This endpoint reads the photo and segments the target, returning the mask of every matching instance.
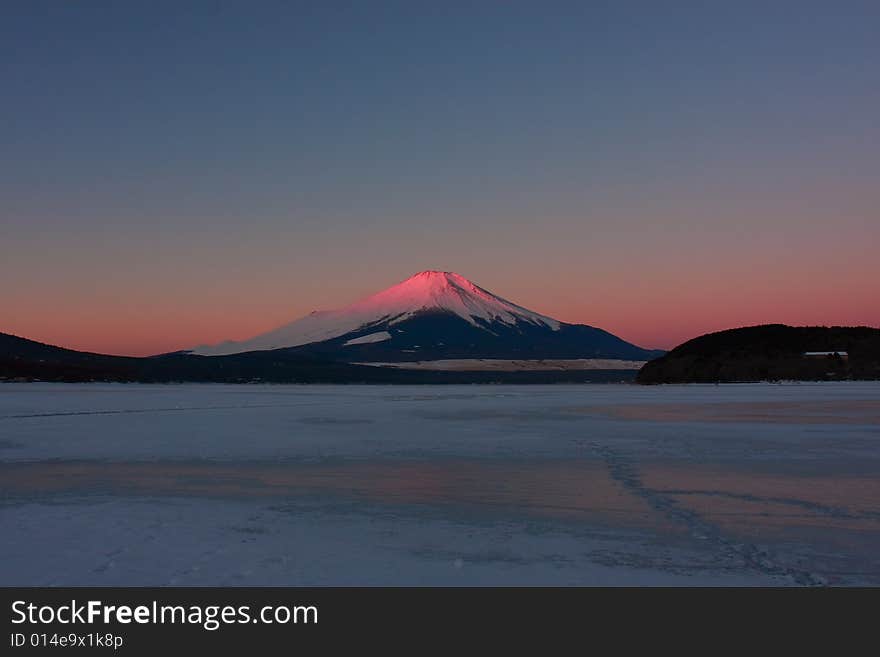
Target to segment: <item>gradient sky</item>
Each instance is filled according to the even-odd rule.
[[[598,325],[642,346],[667,348],[709,330],[766,322],[880,325],[880,2],[720,2],[118,2],[5,0],[0,18],[0,330],[56,344],[110,353],[147,354],[257,334],[318,308],[341,306],[425,269],[454,270],[501,296],[564,321]]]

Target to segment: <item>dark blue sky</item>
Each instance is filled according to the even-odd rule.
[[[4,2],[0,27],[0,225],[3,241],[0,276],[18,283],[0,293],[12,329],[97,348],[101,326],[124,332],[162,316],[151,332],[176,344],[242,336],[322,303],[343,303],[426,268],[453,269],[541,311],[618,330],[651,346],[664,346],[714,323],[749,321],[791,299],[807,300],[807,279],[821,291],[852,296],[826,320],[880,322],[858,281],[873,274],[880,194],[880,4],[873,2],[595,2],[347,3],[243,2],[28,2]],[[658,316],[657,298],[678,294],[687,307],[725,298],[727,304],[702,317]],[[48,301],[66,319],[53,334],[37,299]],[[693,281],[694,268],[708,268],[716,273]],[[139,351],[141,336],[116,348]],[[228,319],[230,294],[243,306]],[[639,319],[642,308],[655,322],[648,328]],[[823,320],[782,313],[779,319]]]

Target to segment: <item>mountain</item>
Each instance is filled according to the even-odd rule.
[[[423,271],[394,286],[341,309],[315,312],[272,331],[241,342],[225,342],[217,345],[196,347],[191,353],[209,356],[280,349],[349,362],[397,362],[464,358],[503,359],[572,359],[595,358],[646,360],[664,353],[645,349],[629,343],[601,329],[579,324],[568,324],[517,305],[478,286],[459,274],[440,271]]]
[[[71,350],[0,332],[0,381],[92,382],[97,381],[156,383],[179,382],[252,383],[359,383],[392,384],[612,382],[631,381],[635,375],[634,370],[476,372],[408,371],[385,367],[373,367],[324,360],[284,350],[262,351],[211,357],[183,354],[170,354],[146,358],[115,356]]]
[[[871,380],[880,379],[880,329],[867,327],[797,327],[775,324],[732,329],[703,335],[682,344],[663,356],[644,365],[637,375],[637,382],[646,384],[663,383],[692,383],[745,382],[775,380],[839,380],[848,379]]]

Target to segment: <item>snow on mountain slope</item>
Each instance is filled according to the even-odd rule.
[[[363,328],[381,324],[391,326],[422,312],[440,310],[453,313],[475,327],[487,330],[485,324],[498,322],[511,326],[523,323],[559,330],[561,322],[518,306],[481,288],[459,274],[439,271],[423,271],[394,286],[341,309],[328,311],[317,311],[291,323],[252,339],[240,342],[226,342],[211,346],[199,346],[192,353],[204,355],[219,355],[298,346],[332,339]]]
[[[392,337],[390,333],[386,331],[382,331],[351,339],[345,342],[342,346],[350,346],[364,344],[371,344],[391,339]]]

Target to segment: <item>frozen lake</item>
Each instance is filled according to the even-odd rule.
[[[632,385],[484,386],[285,386],[30,384],[0,384],[0,585],[505,585],[880,584],[880,383],[639,387]]]

